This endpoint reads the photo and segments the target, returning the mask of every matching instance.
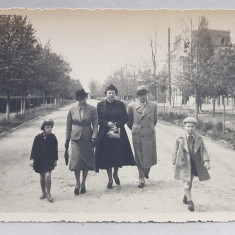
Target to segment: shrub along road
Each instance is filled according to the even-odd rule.
[[[138,180],[138,172],[136,167],[123,167],[119,172],[121,186],[116,186],[111,190],[106,189],[108,179],[105,171],[100,170],[100,173],[90,172],[87,179],[87,193],[79,196],[74,196],[75,179],[74,173],[68,170],[63,157],[64,149],[66,118],[69,109],[72,105],[68,105],[43,117],[46,118],[52,118],[55,122],[53,133],[57,136],[59,145],[59,158],[58,165],[52,173],[52,194],[55,200],[54,203],[39,199],[40,193],[39,174],[35,173],[29,165],[29,158],[33,140],[36,134],[40,133],[40,122],[43,118],[33,121],[9,134],[0,140],[1,149],[0,166],[0,213],[5,212],[23,212],[40,213],[44,212],[57,213],[69,212],[74,213],[122,213],[154,213],[165,212],[169,213],[182,212],[188,212],[187,206],[182,203],[183,193],[183,186],[181,182],[173,180],[173,167],[171,163],[171,154],[173,150],[176,136],[184,130],[171,124],[158,123],[156,128],[157,138],[157,142],[158,164],[151,169],[150,176],[144,189],[137,188]],[[235,175],[235,162],[234,160],[235,152],[205,138],[206,145],[211,158],[211,171],[210,169],[211,180],[202,183],[195,179],[192,191],[196,212],[231,212],[235,211],[235,197],[234,199],[235,187],[234,181]],[[88,102],[96,106],[96,100],[89,100]],[[128,129],[128,135],[131,141],[131,134]]]

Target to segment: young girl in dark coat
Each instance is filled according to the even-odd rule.
[[[47,119],[49,120],[44,120],[41,125],[41,129],[43,132],[39,134],[35,137],[34,142],[32,148],[30,160],[31,160],[30,165],[36,171],[34,172],[40,173],[40,181],[42,192],[42,196],[41,194],[40,199],[44,199],[47,198],[49,202],[53,202],[54,201],[50,193],[51,187],[51,172],[57,164],[58,156],[58,144],[56,136],[52,133],[51,132],[54,125],[54,121],[51,119]]]

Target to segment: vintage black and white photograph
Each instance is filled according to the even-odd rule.
[[[235,15],[233,10],[117,10],[59,9],[53,10],[8,9],[0,11],[0,142],[1,146],[0,163],[0,221],[68,221],[91,222],[99,221],[136,222],[230,221],[235,219],[235,186],[233,182],[235,175],[235,75]]]

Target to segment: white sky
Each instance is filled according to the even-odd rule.
[[[220,10],[214,11],[196,10],[192,11],[164,10],[160,10],[156,11],[152,10],[147,11],[141,10],[134,11],[122,10],[42,10],[34,10],[12,9],[10,10],[2,10],[0,14],[19,14],[27,16],[36,31],[36,35],[43,45],[50,39],[50,41],[53,51],[61,55],[70,63],[73,70],[72,74],[74,78],[79,78],[84,88],[88,90],[88,84],[91,79],[97,79],[101,83],[105,80],[108,75],[113,73],[117,69],[127,64],[136,66],[143,65],[143,61],[150,61],[150,55],[149,38],[154,35],[156,28],[158,35],[158,61],[164,64],[167,59],[167,44],[168,40],[167,35],[168,27],[171,27],[171,42],[173,42],[175,37],[185,28],[182,19],[188,22],[191,16],[195,21],[201,16],[205,16],[209,21],[209,28],[213,29],[230,30],[232,39],[235,39],[235,11],[224,11]]]

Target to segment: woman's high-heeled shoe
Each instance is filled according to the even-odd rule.
[[[41,201],[42,200],[46,198],[46,193],[42,193],[40,197]]]
[[[50,202],[54,202],[54,200],[51,195],[47,195],[47,200]]]
[[[107,189],[112,189],[113,188],[112,185],[114,183],[108,183],[107,185]]]
[[[188,201],[186,195],[184,195],[183,199],[183,203],[186,204],[188,204]]]
[[[74,193],[76,196],[79,195],[79,188],[75,188],[74,191]]]
[[[118,177],[114,177],[116,176],[113,174],[113,178],[114,178],[116,184],[119,185],[120,185],[120,181]]]
[[[86,188],[84,187],[85,188],[81,187],[81,194],[87,193],[86,192]]]

